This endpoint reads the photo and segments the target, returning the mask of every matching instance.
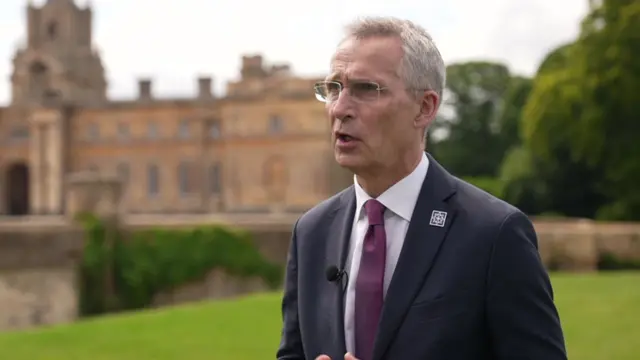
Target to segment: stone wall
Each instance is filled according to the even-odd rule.
[[[0,331],[24,329],[40,325],[48,325],[72,322],[78,319],[78,288],[77,269],[81,259],[84,236],[83,230],[63,217],[31,217],[19,219],[0,218]],[[152,304],[157,307],[166,306],[207,299],[218,299],[265,291],[269,288],[261,279],[255,278],[244,279],[231,276],[219,270],[213,270],[204,278],[157,295]],[[281,263],[285,262],[289,236],[289,231],[278,230],[282,227],[262,227],[254,229],[256,243],[260,250],[269,260]],[[155,226],[148,222],[126,227],[143,228]],[[187,226],[194,226],[187,221]]]
[[[76,265],[80,257],[82,245],[82,234],[79,229],[69,226],[47,226],[39,228],[33,223],[26,223],[4,228],[0,227],[0,331],[25,328],[32,326],[63,323],[74,321],[77,317]]]
[[[539,239],[539,247],[541,255],[548,267],[568,271],[592,271],[597,270],[597,262],[603,254],[610,254],[621,260],[629,260],[640,261],[640,223],[602,223],[589,220],[556,220],[534,219],[534,223]]]
[[[19,329],[37,325],[64,323],[74,321],[78,316],[76,269],[81,256],[83,234],[81,229],[72,225],[67,218],[45,216],[16,219],[0,218],[0,330]],[[568,271],[595,271],[600,254],[611,253],[619,258],[640,260],[640,224],[600,223],[579,220],[569,221],[551,221],[540,219],[534,221],[538,235],[540,252],[547,266]],[[269,260],[285,263],[290,237],[290,229],[297,216],[261,215],[227,215],[190,218],[183,215],[156,217],[131,216],[123,220],[124,226],[138,228],[161,226],[181,227],[209,223],[232,223],[252,231],[258,248]],[[267,286],[257,279],[240,279],[231,277],[220,271],[214,269],[203,279],[157,295],[153,306],[164,306],[199,300],[224,298],[266,290]]]
[[[74,321],[77,317],[77,297],[75,283],[75,273],[73,269],[55,268],[34,268],[21,270],[6,271],[0,272],[0,305],[2,309],[0,313],[0,330],[26,328],[31,326],[64,323]]]

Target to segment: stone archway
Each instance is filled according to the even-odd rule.
[[[5,187],[6,210],[9,215],[27,215],[29,212],[29,167],[24,163],[15,163],[10,165],[7,169]]]

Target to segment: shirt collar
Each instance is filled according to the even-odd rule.
[[[377,200],[385,206],[386,208],[407,221],[410,221],[414,209],[423,183],[426,176],[429,165],[428,157],[423,153],[422,158],[417,167],[407,176],[396,183],[380,195]],[[364,215],[363,206],[366,201],[373,198],[359,185],[354,175],[354,182],[356,201],[356,219],[360,219]]]

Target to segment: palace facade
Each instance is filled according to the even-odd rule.
[[[348,183],[348,175],[335,166],[323,104],[315,100],[312,84],[317,80],[295,76],[288,65],[267,66],[261,56],[243,56],[239,80],[228,84],[225,96],[216,96],[210,76],[196,79],[198,91],[194,98],[161,99],[154,97],[152,79],[139,79],[137,98],[126,101],[113,101],[108,98],[104,65],[92,42],[92,8],[79,8],[72,0],[48,0],[42,7],[27,6],[27,43],[14,54],[11,81],[12,95],[10,103],[0,109],[0,215],[45,214],[64,213],[66,180],[71,173],[92,172],[117,177],[123,186],[123,210],[132,213],[179,213],[301,211],[330,196]]]

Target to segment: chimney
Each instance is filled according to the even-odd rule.
[[[199,78],[198,79],[198,98],[203,100],[210,99],[213,97],[212,86],[212,78],[210,77],[201,77]]]
[[[152,98],[152,83],[150,79],[141,79],[138,81],[139,95],[139,100],[151,100]]]
[[[252,56],[243,56],[242,58],[241,75],[242,79],[254,78],[263,78],[267,75],[263,65],[263,57],[260,55],[254,55]]]

